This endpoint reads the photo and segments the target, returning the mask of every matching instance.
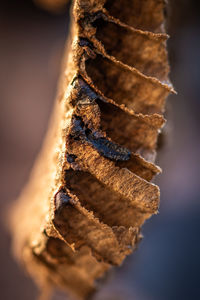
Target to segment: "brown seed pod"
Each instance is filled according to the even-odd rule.
[[[163,0],[118,0],[75,0],[73,4],[73,21],[64,63],[64,71],[61,78],[60,87],[48,133],[41,152],[33,170],[30,179],[13,211],[12,226],[14,241],[14,250],[18,258],[41,286],[50,285],[65,289],[81,299],[87,298],[96,288],[95,281],[103,276],[114,265],[120,265],[126,256],[132,252],[140,239],[140,229],[145,220],[158,211],[159,201],[159,188],[151,182],[153,178],[161,169],[154,164],[158,135],[165,122],[163,115],[166,97],[173,89],[168,79],[169,69],[166,48],[166,41],[168,37],[165,33],[163,24],[164,20],[163,12],[165,4]]]

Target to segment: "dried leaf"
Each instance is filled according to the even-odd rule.
[[[14,242],[14,250],[19,260],[23,262],[29,272],[41,286],[50,285],[68,290],[78,298],[84,299],[96,290],[95,280],[101,277],[114,265],[120,265],[126,256],[133,251],[141,237],[140,229],[145,220],[158,211],[159,201],[159,188],[150,182],[160,170],[154,163],[158,135],[165,122],[163,115],[166,97],[173,89],[168,79],[169,68],[167,59],[166,44],[167,36],[164,31],[164,0],[125,0],[121,1],[105,0],[75,0],[73,10],[74,18],[65,58],[64,70],[60,84],[60,88],[48,133],[43,148],[32,172],[30,179],[14,209],[12,218]]]

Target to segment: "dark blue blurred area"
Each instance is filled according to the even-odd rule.
[[[168,121],[164,131],[164,145],[159,153],[157,163],[163,168],[163,173],[156,180],[161,190],[161,199],[160,212],[145,223],[143,231],[144,238],[135,253],[127,259],[123,265],[113,271],[95,297],[96,300],[195,300],[200,299],[200,240],[199,236],[200,226],[200,201],[199,166],[200,144],[199,132],[200,126],[200,2],[188,0],[171,0],[171,6],[168,13],[168,31],[172,38],[168,41],[171,66],[171,79],[179,95],[169,96],[166,114]],[[54,99],[64,43],[68,29],[67,21],[68,15],[52,15],[38,8],[30,1],[4,1],[0,14],[0,26],[1,41],[0,54],[0,83],[1,87],[0,110],[0,135],[1,147],[0,151],[1,171],[1,216],[4,224],[6,210],[19,193],[26,180],[45,134]],[[13,299],[26,300],[32,300],[36,298],[37,291],[32,280],[26,277],[22,269],[18,267],[10,252],[10,237],[2,224],[1,234],[0,265],[1,299],[9,300]],[[66,299],[63,294],[58,293],[53,300]]]

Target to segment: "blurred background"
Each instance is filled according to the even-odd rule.
[[[200,240],[199,236],[200,226],[200,203],[199,166],[200,140],[199,136],[200,122],[200,2],[191,0],[172,0],[168,15],[168,31],[172,37],[168,42],[171,65],[171,79],[179,95],[169,97],[167,112],[168,123],[165,129],[164,145],[158,156],[157,164],[163,168],[163,173],[156,180],[161,189],[161,203],[159,215],[153,217],[144,224],[143,231],[144,238],[139,246],[139,250],[129,257],[122,266],[111,273],[102,288],[95,296],[95,300],[192,300],[200,299]],[[37,289],[32,281],[17,264],[11,254],[11,238],[5,226],[5,216],[10,204],[15,200],[27,179],[44,137],[56,92],[56,87],[65,40],[68,32],[69,22],[69,14],[66,9],[62,14],[53,14],[44,10],[29,0],[13,0],[11,1],[1,1],[0,18],[0,143],[1,186],[0,209],[1,217],[0,276],[1,300],[35,300],[38,293]],[[68,299],[59,291],[52,300]]]

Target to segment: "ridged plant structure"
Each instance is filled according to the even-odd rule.
[[[160,172],[160,168],[154,164],[158,135],[165,122],[163,115],[166,97],[173,89],[168,79],[169,70],[166,47],[167,36],[164,30],[164,14],[165,4],[163,0],[74,0],[73,5],[73,18],[71,26],[71,34],[67,44],[59,90],[47,136],[38,159],[32,172],[31,177],[13,211],[12,222],[15,254],[29,272],[41,286],[49,285],[65,289],[80,299],[86,299],[95,291],[98,280],[114,265],[120,265],[123,261],[135,248],[141,236],[140,229],[146,219],[158,212],[159,200],[159,188],[151,182],[154,175]]]

